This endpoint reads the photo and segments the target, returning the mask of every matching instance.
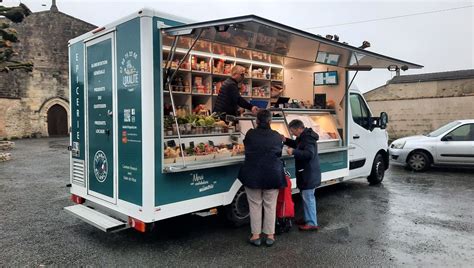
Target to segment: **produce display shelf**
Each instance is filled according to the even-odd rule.
[[[232,132],[230,133],[218,133],[200,134],[189,134],[181,135],[181,138],[191,138],[208,137],[227,136],[236,135],[240,135],[240,133],[238,132]],[[164,139],[175,139],[179,137],[177,135],[173,135],[171,136],[164,136]]]
[[[199,71],[195,70],[191,70],[191,73],[195,74],[210,75],[211,75],[211,72]]]

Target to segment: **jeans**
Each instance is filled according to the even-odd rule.
[[[304,217],[306,224],[314,226],[318,226],[317,220],[316,203],[315,193],[315,189],[309,189],[307,190],[301,190],[301,193],[303,201],[304,213]]]

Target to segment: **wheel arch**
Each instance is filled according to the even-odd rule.
[[[374,155],[374,157],[372,163],[374,162],[376,157],[378,154],[382,155],[384,161],[385,167],[385,169],[386,171],[389,167],[389,154],[387,150],[381,149]]]
[[[428,150],[422,148],[419,148],[412,150],[407,156],[405,161],[408,165],[408,161],[412,155],[416,152],[422,152],[426,154],[428,156],[431,163],[434,163],[434,158],[431,152]]]

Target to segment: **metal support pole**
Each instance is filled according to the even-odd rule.
[[[180,67],[184,61],[188,56],[190,52],[193,48],[200,37],[202,33],[202,29],[200,29],[197,36],[194,40],[192,44],[185,55],[180,61],[178,64],[177,68],[170,77],[170,75],[167,76],[167,84],[170,95],[173,113],[173,118],[175,123],[177,127],[177,132],[179,145],[182,161],[182,166],[179,168],[182,169],[186,168],[186,164],[184,156],[184,152],[183,147],[181,141],[181,135],[178,122],[177,123],[176,110],[173,94],[172,90],[171,83],[179,70]],[[172,42],[175,46],[171,48],[173,52],[173,58],[174,56],[174,52],[176,48],[176,44],[178,42]],[[175,41],[177,41],[177,38],[175,38]]]

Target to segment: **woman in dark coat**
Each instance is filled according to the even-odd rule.
[[[294,120],[289,123],[289,129],[291,133],[297,137],[296,140],[293,140],[283,137],[285,145],[290,147],[287,151],[289,155],[294,155],[295,160],[296,178],[297,186],[300,190],[302,196],[304,209],[304,222],[300,224],[299,229],[305,231],[317,231],[319,228],[317,221],[315,190],[321,183],[321,173],[317,146],[318,134],[314,132],[311,128],[305,128],[301,120]]]
[[[279,189],[286,186],[283,164],[280,158],[281,156],[283,144],[279,133],[270,128],[271,118],[271,113],[267,110],[261,110],[257,115],[257,128],[248,131],[244,140],[245,150],[245,161],[239,172],[239,178],[245,188],[249,205],[251,228],[252,235],[249,243],[258,246],[262,243],[261,236],[262,231],[266,234],[266,238],[265,242],[267,246],[272,246],[275,240],[274,235],[275,231],[276,209],[277,198]],[[262,226],[262,206],[263,208],[263,229]]]

